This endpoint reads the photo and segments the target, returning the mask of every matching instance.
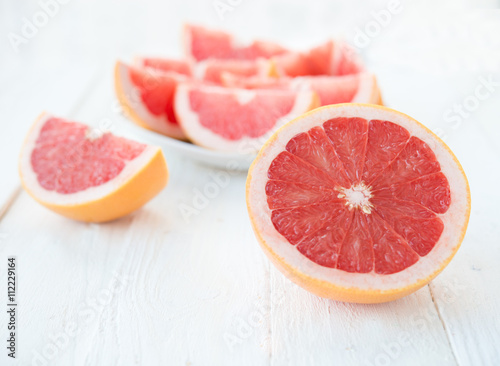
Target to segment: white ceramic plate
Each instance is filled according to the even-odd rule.
[[[200,163],[222,169],[247,171],[257,154],[247,155],[249,154],[221,152],[207,149],[188,142],[180,141],[166,136],[140,127],[129,121],[125,121],[126,127],[131,136],[135,136],[143,140],[148,143],[159,146],[164,150],[176,152]]]

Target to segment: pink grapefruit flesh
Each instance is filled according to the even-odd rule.
[[[190,139],[198,144],[215,150],[236,151],[243,142],[256,144],[250,149],[254,151],[259,149],[263,141],[257,142],[272,131],[296,116],[309,110],[317,105],[317,98],[314,92],[308,91],[295,92],[290,90],[272,90],[258,89],[252,90],[227,88],[207,85],[184,84],[178,87],[175,98],[175,108],[179,122]]]
[[[149,67],[154,69],[163,71],[168,72],[173,72],[184,75],[188,76],[192,76],[192,71],[190,63],[186,61],[182,60],[173,59],[165,58],[141,57],[143,58],[137,58],[134,63],[134,66],[141,68]]]
[[[222,31],[209,29],[204,27],[192,25],[186,25],[184,29],[184,41],[188,58],[198,61],[212,58],[217,59],[252,60],[260,58],[266,58],[287,52],[287,50],[275,43],[262,41],[255,41],[248,45],[238,45],[236,40],[228,33]]]

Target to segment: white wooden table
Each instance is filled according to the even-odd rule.
[[[381,305],[359,305],[335,302],[313,296],[286,280],[265,258],[252,234],[245,205],[244,173],[231,175],[230,181],[198,214],[186,219],[180,214],[180,204],[191,205],[197,192],[213,181],[213,170],[165,150],[172,177],[166,189],[142,209],[116,222],[99,225],[70,221],[43,208],[21,190],[16,169],[17,156],[28,127],[42,110],[97,125],[103,120],[111,120],[114,134],[130,135],[128,122],[118,113],[112,87],[112,68],[115,58],[131,59],[134,54],[180,55],[179,29],[185,19],[232,30],[244,37],[268,37],[297,48],[320,42],[331,35],[343,35],[349,42],[356,42],[357,28],[363,30],[377,17],[371,12],[389,8],[387,1],[237,1],[221,0],[232,8],[219,18],[212,1],[66,1],[16,53],[8,39],[11,32],[20,34],[25,16],[30,21],[41,8],[38,2],[1,0],[0,5],[0,168],[0,307],[0,365],[452,365],[500,365],[500,109],[500,10],[476,12],[455,10],[456,1],[405,1],[401,10],[377,30],[360,49],[370,68],[377,73],[387,105],[408,113],[443,135],[462,163],[470,181],[473,205],[469,228],[461,249],[446,270],[429,285],[401,300]],[[16,255],[18,263],[18,337],[16,361],[6,357],[7,322],[7,256]],[[489,78],[494,81],[487,96],[473,101],[476,89]],[[465,116],[457,121],[454,104],[465,104]],[[491,8],[497,1],[474,1],[479,8]]]

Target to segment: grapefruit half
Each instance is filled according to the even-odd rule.
[[[250,219],[257,238],[264,251],[278,268],[295,283],[320,296],[348,302],[375,303],[390,301],[414,292],[432,280],[450,261],[458,249],[465,234],[470,211],[470,191],[464,171],[450,149],[432,132],[409,116],[385,107],[363,104],[338,104],[316,109],[294,120],[277,131],[262,148],[249,171],[247,182],[247,203]]]
[[[178,123],[173,108],[173,102],[175,91],[179,82],[187,80],[187,76],[172,71],[168,72],[152,67],[139,68],[127,65],[121,62],[117,62],[115,68],[115,89],[117,97],[125,112],[137,125],[174,138],[183,140],[187,138]]]
[[[28,134],[20,154],[19,167],[21,180],[25,189],[33,198],[46,207],[60,214],[73,219],[89,222],[99,222],[108,221],[124,216],[145,204],[163,189],[167,182],[168,174],[166,163],[160,148],[117,137],[109,133],[100,134],[83,124],[72,122],[44,113],[35,122]]]
[[[175,109],[178,120],[189,139],[200,146],[215,150],[249,154],[257,152],[270,135],[279,127],[297,116],[318,106],[317,95],[311,91],[302,91],[259,89],[252,90],[206,85],[183,83],[177,88],[175,99]]]

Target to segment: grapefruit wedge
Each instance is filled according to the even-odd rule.
[[[458,249],[465,234],[470,211],[470,191],[464,171],[450,149],[432,132],[409,116],[385,107],[363,104],[340,104],[316,109],[294,120],[277,131],[264,145],[249,171],[247,182],[247,202],[250,219],[259,243],[271,260],[286,276],[299,285],[317,295],[342,301],[365,303],[376,303],[390,301],[414,292],[432,280],[450,261]]]
[[[381,96],[375,76],[369,73],[362,73],[340,76],[306,76],[290,78],[250,77],[241,77],[228,73],[222,73],[222,81],[225,86],[232,87],[237,87],[249,89],[261,88],[274,89],[311,90],[318,94],[320,105],[322,106],[341,103],[357,103],[382,104]]]
[[[273,64],[269,61],[264,59],[252,60],[223,60],[209,59],[197,63],[194,69],[195,78],[217,84],[223,84],[223,76],[227,74],[239,77],[267,77],[273,75]]]
[[[210,29],[200,26],[188,24],[184,27],[183,41],[186,55],[190,60],[199,61],[212,58],[217,59],[250,60],[255,60],[259,58],[267,58],[288,52],[286,49],[275,43],[263,41],[255,41],[247,45],[240,44],[235,40],[231,34],[223,31]]]
[[[331,40],[321,45],[313,48],[305,52],[291,52],[276,56],[271,59],[275,65],[277,74],[281,76],[295,77],[300,76],[335,75],[337,76],[355,74],[365,71],[358,54],[349,46],[343,42]]]
[[[297,116],[318,106],[318,100],[316,94],[311,91],[303,91],[256,89],[252,90],[186,83],[178,86],[175,97],[175,109],[178,121],[191,141],[201,146],[215,150],[250,154],[258,151],[270,134],[279,127]]]
[[[374,75],[367,73],[356,74],[340,76],[323,76],[297,77],[292,80],[291,85],[294,90],[312,90],[318,94],[321,106],[343,103],[356,103],[381,104],[380,92]]]
[[[192,76],[192,67],[190,63],[186,61],[182,60],[166,58],[154,57],[137,57],[134,61],[134,66],[137,66],[139,68],[151,67],[151,68],[167,72],[173,72],[184,75],[188,76]]]
[[[178,123],[173,108],[173,99],[178,83],[182,81],[187,80],[187,76],[172,71],[166,72],[153,66],[144,68],[133,67],[121,62],[117,62],[115,68],[115,89],[117,97],[125,112],[137,125],[174,138],[183,140],[187,138]]]
[[[44,113],[36,121],[27,136],[20,155],[19,168],[22,183],[26,191],[37,201],[48,208],[60,214],[73,219],[89,222],[99,222],[108,221],[124,216],[142,206],[162,190],[167,183],[168,175],[167,166],[160,148],[117,137],[109,133],[99,134],[86,125],[69,121]]]

